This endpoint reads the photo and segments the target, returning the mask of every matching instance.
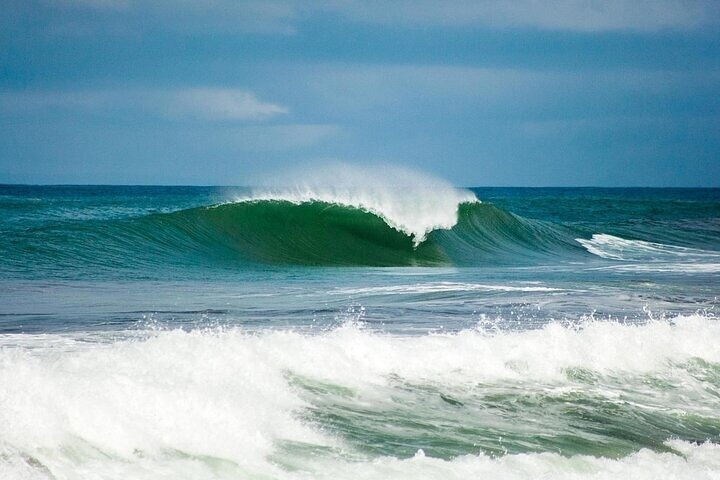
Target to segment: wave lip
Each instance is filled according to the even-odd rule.
[[[283,201],[295,204],[319,202],[358,209],[378,216],[393,228],[410,236],[416,246],[425,240],[430,231],[441,229],[450,229],[457,223],[459,206],[464,203],[480,203],[475,194],[468,190],[457,188],[440,179],[399,167],[384,167],[375,171],[344,165],[329,166],[311,177],[295,180],[294,186],[255,188],[250,195],[236,198],[234,202],[271,201]]]

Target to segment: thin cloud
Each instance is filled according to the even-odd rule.
[[[129,0],[55,0],[55,4],[64,8],[90,8],[100,10],[127,10],[132,6],[132,2]]]
[[[294,34],[301,10],[311,5],[304,6],[293,0],[155,0],[151,1],[137,0],[27,0],[13,3],[11,11],[11,25],[19,19],[37,18],[47,31],[81,34],[96,34],[115,33],[136,34],[145,29],[175,32],[198,32],[207,34],[230,33]]]
[[[481,25],[495,27],[531,27],[535,28],[579,31],[632,30],[650,31],[668,28],[675,29],[684,29],[720,23],[720,2],[713,0],[489,0],[460,0],[450,3],[427,0],[400,0],[389,2],[378,0],[328,0],[326,8],[333,9],[349,18],[359,21],[391,25],[420,26],[444,25],[449,26],[462,26]]]
[[[177,100],[177,104],[173,102],[169,112],[181,116],[191,115],[212,120],[241,120],[264,119],[289,112],[287,108],[276,104],[264,102],[258,99],[253,93],[242,90],[222,88],[195,88],[177,92],[171,92],[166,100]]]
[[[253,93],[244,89],[203,87],[199,88],[161,90],[113,90],[64,92],[52,91],[8,92],[0,94],[0,110],[6,113],[23,115],[42,113],[74,113],[101,115],[116,115],[128,113],[178,120],[217,121],[241,121],[262,120],[288,113],[288,109],[278,104],[262,101]]]
[[[104,24],[114,19],[126,26],[130,23],[141,27],[150,25],[166,30],[213,32],[264,33],[294,34],[300,21],[321,14],[335,14],[354,22],[386,25],[390,27],[421,27],[432,26],[455,27],[480,26],[496,28],[532,28],[591,32],[613,30],[654,31],[664,29],[690,29],[720,24],[720,2],[712,0],[458,0],[451,2],[439,2],[434,0],[217,0],[210,2],[199,0],[159,0],[150,2],[135,0],[57,0],[50,4],[41,2],[28,12],[50,8],[56,11],[52,21],[77,23],[76,10],[89,9],[104,13],[100,23]]]

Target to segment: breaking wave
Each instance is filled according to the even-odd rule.
[[[89,212],[54,212],[41,224],[31,224],[14,232],[0,243],[5,268],[17,271],[53,270],[60,273],[89,265],[111,271],[141,267],[155,271],[174,267],[201,266],[239,268],[252,265],[405,266],[492,266],[553,264],[595,259],[628,264],[621,268],[644,268],[687,271],[717,271],[720,264],[720,253],[594,233],[580,226],[527,218],[490,203],[481,202],[470,190],[456,188],[441,180],[395,166],[374,170],[338,166],[312,172],[313,176],[281,180],[292,187],[267,186],[229,195],[230,201],[155,213],[141,211],[134,217],[123,217],[116,206]]]
[[[319,199],[291,199],[281,198],[250,199],[128,219],[88,220],[42,228],[42,232],[26,232],[28,241],[18,238],[10,245],[13,250],[6,253],[7,265],[22,269],[34,260],[62,270],[64,264],[75,265],[83,261],[100,267],[117,268],[121,266],[214,265],[271,264],[374,266],[507,265],[576,258],[587,254],[565,228],[544,222],[526,219],[489,204],[476,201],[449,204],[426,215],[424,211],[407,216],[399,215],[397,210],[380,210],[360,201],[357,205]]]
[[[118,332],[87,338],[69,335],[0,335],[0,470],[15,478],[355,478],[361,469],[364,478],[463,478],[489,473],[496,477],[611,478],[619,476],[638,478],[712,478],[720,468],[720,412],[717,400],[720,387],[720,325],[714,317],[696,315],[634,325],[595,321],[576,327],[551,324],[537,330],[517,332],[464,331],[453,334],[402,336],[370,332],[353,323],[313,335],[284,330],[249,333],[240,329],[136,332],[140,337],[117,338]]]

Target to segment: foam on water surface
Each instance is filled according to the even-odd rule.
[[[261,469],[249,469],[233,463],[210,457],[196,457],[170,453],[156,457],[138,457],[133,463],[122,459],[98,458],[81,463],[54,461],[53,468],[60,472],[58,477],[35,457],[20,456],[11,451],[0,450],[0,455],[5,457],[3,467],[10,478],[21,480],[47,480],[55,478],[95,478],[113,480],[123,480],[130,478],[141,480],[210,478],[217,479],[254,478],[268,479],[273,478],[292,480],[323,479],[435,479],[440,478],[464,480],[468,478],[490,478],[514,480],[539,478],[613,480],[620,478],[682,480],[690,478],[697,480],[717,480],[720,469],[720,446],[708,443],[698,445],[679,441],[667,442],[682,454],[659,453],[644,449],[623,459],[612,459],[583,456],[567,457],[554,453],[512,455],[496,458],[483,455],[469,455],[450,460],[430,458],[420,452],[408,460],[386,457],[365,463],[313,459],[301,469],[289,471],[270,464]]]
[[[615,260],[651,262],[659,262],[671,260],[680,261],[687,263],[720,260],[720,252],[708,251],[704,250],[637,240],[630,240],[607,234],[594,234],[591,239],[575,239],[580,243],[591,253],[600,257]]]
[[[15,472],[19,478],[96,478],[196,478],[207,474],[220,478],[242,475],[278,478],[357,478],[359,468],[367,478],[460,478],[492,472],[499,478],[526,478],[549,473],[561,478],[666,472],[707,474],[718,467],[717,446],[704,441],[720,441],[719,404],[720,372],[720,323],[712,317],[698,315],[634,325],[595,321],[576,328],[553,323],[539,330],[518,332],[463,331],[458,333],[409,337],[370,332],[352,323],[320,334],[303,334],[287,330],[251,333],[238,329],[147,332],[146,338],[120,340],[100,337],[90,340],[68,335],[11,335],[0,337],[0,469]],[[496,405],[521,406],[511,417]],[[598,415],[596,420],[586,418],[572,409]],[[590,433],[604,423],[613,428]],[[638,436],[629,445],[625,436]],[[577,422],[588,423],[578,431]]]
[[[717,317],[720,190],[462,189],[401,169],[379,167],[360,170],[314,169],[259,188],[0,186],[0,375],[0,478],[46,479],[365,478],[716,478],[720,477],[720,328]]]

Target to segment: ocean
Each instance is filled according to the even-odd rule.
[[[339,183],[298,187],[0,186],[0,479],[321,479],[720,478],[720,324],[717,311],[720,288],[720,189],[455,188],[438,181],[401,189],[379,181]]]

